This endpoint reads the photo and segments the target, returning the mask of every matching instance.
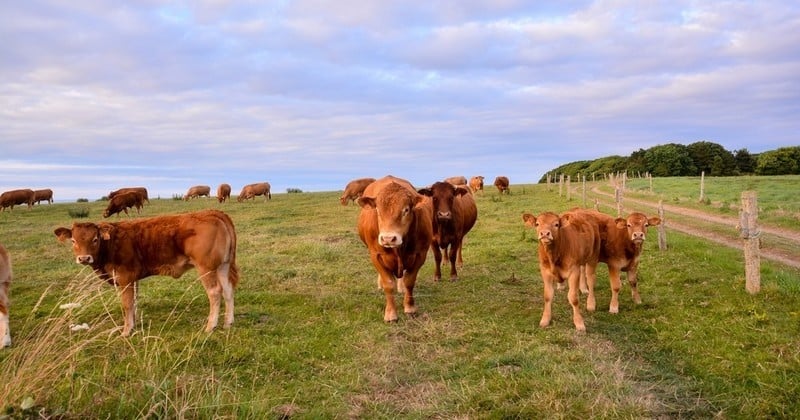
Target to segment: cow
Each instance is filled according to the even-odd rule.
[[[434,281],[441,281],[441,272],[442,250],[447,255],[450,263],[450,281],[458,281],[458,276],[456,266],[463,267],[462,250],[464,236],[471,230],[477,219],[477,207],[469,188],[463,185],[454,186],[446,182],[436,182],[432,186],[418,190],[419,193],[432,198],[433,212],[432,227],[434,235],[431,246],[435,259],[435,268]]]
[[[236,234],[233,222],[227,214],[217,210],[206,210],[191,213],[168,215],[111,223],[74,222],[71,228],[59,227],[53,232],[61,243],[70,240],[76,263],[90,266],[100,278],[115,286],[120,294],[124,321],[122,336],[129,336],[133,330],[135,318],[135,289],[138,281],[153,275],[180,277],[191,268],[196,268],[209,300],[209,311],[205,331],[210,332],[218,325],[221,296],[225,302],[224,328],[230,328],[234,319],[234,290],[239,280],[239,272],[236,263]]]
[[[495,180],[493,185],[497,188],[501,195],[504,191],[506,194],[510,194],[509,181],[508,177],[502,176],[496,176]]]
[[[598,226],[601,237],[601,245],[599,261],[607,265],[612,296],[609,306],[609,313],[619,313],[619,292],[621,288],[621,272],[627,272],[627,279],[630,286],[633,301],[637,304],[641,304],[641,298],[638,289],[638,266],[646,234],[647,227],[660,225],[661,221],[660,217],[649,217],[642,213],[636,212],[630,213],[627,218],[615,218],[595,210],[585,209],[573,209],[573,211],[580,211],[592,218]],[[589,278],[581,277],[581,287],[588,290],[587,303],[587,311],[593,311],[597,308],[594,293],[594,282]]]
[[[143,206],[143,197],[141,193],[137,191],[128,191],[121,193],[115,194],[113,198],[110,199],[107,207],[103,213],[103,217],[106,218],[114,214],[118,214],[123,211],[129,216],[128,208],[136,208],[138,214],[140,214],[140,210]]]
[[[357,228],[360,239],[366,245],[373,265],[378,273],[378,284],[385,296],[384,322],[394,322],[398,319],[394,296],[397,284],[404,293],[403,305],[405,314],[412,316],[417,312],[413,293],[419,269],[423,266],[433,239],[432,222],[433,211],[431,199],[418,193],[408,181],[389,175],[369,184],[357,202],[361,207],[357,223]]]
[[[53,193],[52,189],[40,189],[38,190],[34,190],[34,201],[37,205],[42,201],[47,201],[49,205],[53,203]]]
[[[370,184],[375,181],[375,178],[371,178],[363,178],[355,179],[349,182],[348,182],[342,195],[340,198],[340,202],[342,206],[348,205],[350,201],[354,201],[361,197],[365,188]]]
[[[26,204],[29,209],[33,206],[35,195],[33,189],[19,189],[15,190],[10,190],[0,194],[0,211],[4,211],[6,207],[10,207],[10,211],[16,205]]]
[[[184,197],[184,201],[188,201],[190,199],[196,198],[201,196],[210,197],[211,190],[210,186],[204,185],[197,185],[189,188],[187,192]]]
[[[11,262],[10,257],[6,249],[0,243],[0,348],[11,346],[11,341],[9,321],[9,301],[8,296],[12,275]]]
[[[466,185],[467,185],[467,181],[466,177],[462,176],[452,176],[454,177],[449,177],[443,180],[445,182],[455,186]]]
[[[108,196],[109,199],[112,199],[115,195],[130,191],[139,192],[142,197],[143,202],[149,203],[148,190],[144,187],[124,187],[126,188],[121,188],[117,190],[110,192]]]
[[[479,191],[483,191],[484,187],[484,176],[473,176],[470,180],[469,185],[472,191],[475,192]]]
[[[265,199],[265,203],[269,199],[271,199],[270,184],[267,182],[263,182],[261,183],[257,183],[245,185],[242,189],[237,199],[238,203],[251,198],[255,199],[256,196],[263,195]]]
[[[568,212],[561,215],[551,212],[543,212],[537,216],[527,213],[523,214],[523,219],[526,226],[537,229],[539,266],[544,288],[544,308],[539,327],[548,327],[552,318],[551,309],[554,292],[554,283],[568,281],[568,300],[573,310],[573,322],[577,331],[585,332],[586,328],[579,306],[579,294],[578,290],[581,272],[584,267],[588,281],[594,282],[598,263],[601,243],[599,228],[590,218],[578,212]]]
[[[230,199],[231,191],[232,190],[230,185],[226,183],[221,183],[218,187],[216,196],[219,203],[223,203],[227,200]]]

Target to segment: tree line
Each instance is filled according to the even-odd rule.
[[[583,175],[589,178],[594,174],[600,174],[625,172],[629,174],[648,173],[656,177],[685,176],[698,176],[703,172],[709,176],[766,175],[781,175],[800,174],[800,146],[785,147],[756,154],[751,153],[745,148],[730,152],[717,143],[701,141],[686,145],[672,143],[659,145],[646,149],[639,149],[627,157],[616,155],[604,157],[593,160],[577,161],[565,164],[553,169],[542,176],[539,182],[546,182],[548,174],[562,174],[574,177]]]

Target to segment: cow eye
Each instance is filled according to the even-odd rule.
[[[73,245],[76,244],[76,240],[73,238],[70,239]]]
[[[631,228],[632,226],[631,222],[630,224],[629,222],[627,225],[628,228]]]
[[[560,224],[561,223],[558,222],[554,223],[554,227],[558,228],[559,226],[560,228]]]

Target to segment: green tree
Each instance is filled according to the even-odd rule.
[[[688,153],[697,169],[696,176],[703,172],[711,176],[729,176],[737,174],[736,162],[733,154],[725,149],[720,145],[715,143],[704,141],[699,141],[686,146]]]
[[[647,150],[644,157],[649,171],[654,176],[660,177],[675,176],[691,176],[699,173],[690,156],[686,146],[673,143],[655,146]]]
[[[800,174],[800,146],[781,148],[759,154],[755,172],[758,175],[777,175]]]
[[[754,174],[757,163],[756,157],[751,154],[746,148],[745,148],[734,151],[734,156],[739,173],[744,174]]]

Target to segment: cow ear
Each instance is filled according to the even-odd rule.
[[[572,215],[568,213],[559,217],[559,220],[561,227],[564,227],[569,225],[571,221]]]
[[[357,201],[360,206],[365,209],[373,208],[377,208],[376,203],[374,198],[370,197],[362,196]]]
[[[621,229],[627,229],[627,220],[624,218],[619,217],[615,219],[615,223],[618,228]]]
[[[433,192],[431,188],[429,187],[425,187],[427,188],[422,188],[416,191],[419,193],[419,194],[431,197],[433,196]]]
[[[58,240],[58,241],[62,243],[73,236],[72,235],[71,229],[66,228],[62,227],[60,227],[54,230],[55,237],[56,236]]]
[[[524,213],[522,216],[525,226],[530,227],[535,227],[536,221],[536,217],[533,215],[528,213]]]
[[[105,240],[110,240],[112,234],[115,230],[116,229],[114,225],[107,223],[102,223],[98,225],[99,233],[100,231],[100,236]]]
[[[418,208],[422,206],[423,206],[425,202],[426,204],[427,196],[421,194],[417,194],[414,200],[414,208]]]
[[[658,217],[652,217],[648,219],[648,222],[649,226],[656,226],[660,224],[661,224],[662,220]]]
[[[455,191],[456,195],[462,196],[466,194],[470,193],[470,189],[465,187],[459,186],[460,187],[456,187]]]

